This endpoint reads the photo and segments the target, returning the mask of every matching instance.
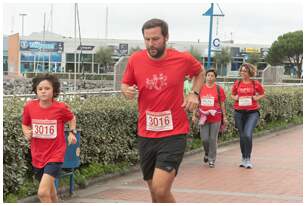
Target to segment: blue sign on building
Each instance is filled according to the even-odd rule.
[[[35,51],[54,52],[63,52],[64,48],[64,42],[48,41],[27,40],[20,40],[20,50],[23,51]]]

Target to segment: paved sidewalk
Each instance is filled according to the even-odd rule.
[[[172,190],[177,202],[187,202],[191,203],[204,202],[202,203],[211,202],[225,203],[240,202],[263,202],[270,203],[303,202],[303,143],[302,126],[297,126],[290,129],[279,131],[253,140],[253,157],[254,169],[249,169],[239,168],[240,158],[240,150],[239,143],[232,144],[218,149],[216,168],[210,168],[202,162],[203,154],[199,153],[185,157],[182,164],[178,175],[173,185]],[[139,171],[127,175],[108,180],[109,181],[99,182],[85,189],[77,191],[73,197],[62,202],[86,202],[90,203],[95,202],[150,202],[151,200],[149,192],[140,172]]]

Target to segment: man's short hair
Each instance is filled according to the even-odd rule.
[[[155,19],[151,19],[145,22],[142,28],[142,33],[144,36],[144,31],[145,29],[149,29],[157,27],[160,27],[161,28],[161,32],[164,37],[167,37],[168,35],[168,25],[164,20],[153,18]]]

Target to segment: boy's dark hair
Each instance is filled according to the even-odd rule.
[[[37,87],[41,81],[47,80],[48,81],[52,84],[53,90],[53,96],[54,98],[58,97],[58,96],[60,92],[60,84],[59,80],[56,75],[51,74],[47,73],[45,74],[39,75],[33,78],[32,81],[32,90],[37,96]]]
[[[217,77],[217,73],[215,69],[210,69],[206,71],[206,77],[209,72],[210,72],[214,73],[215,77]]]
[[[145,22],[142,28],[142,33],[144,36],[144,31],[145,29],[149,29],[157,27],[160,27],[161,28],[161,32],[164,37],[167,37],[168,35],[168,25],[165,21],[160,19],[154,19],[156,18],[152,19],[151,19]]]

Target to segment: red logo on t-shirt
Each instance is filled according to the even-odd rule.
[[[167,76],[163,75],[165,74],[162,74],[162,73],[158,75],[156,74],[153,75],[152,79],[148,78],[146,80],[146,88],[150,89],[150,90],[154,89],[157,90],[161,90],[167,86]]]

